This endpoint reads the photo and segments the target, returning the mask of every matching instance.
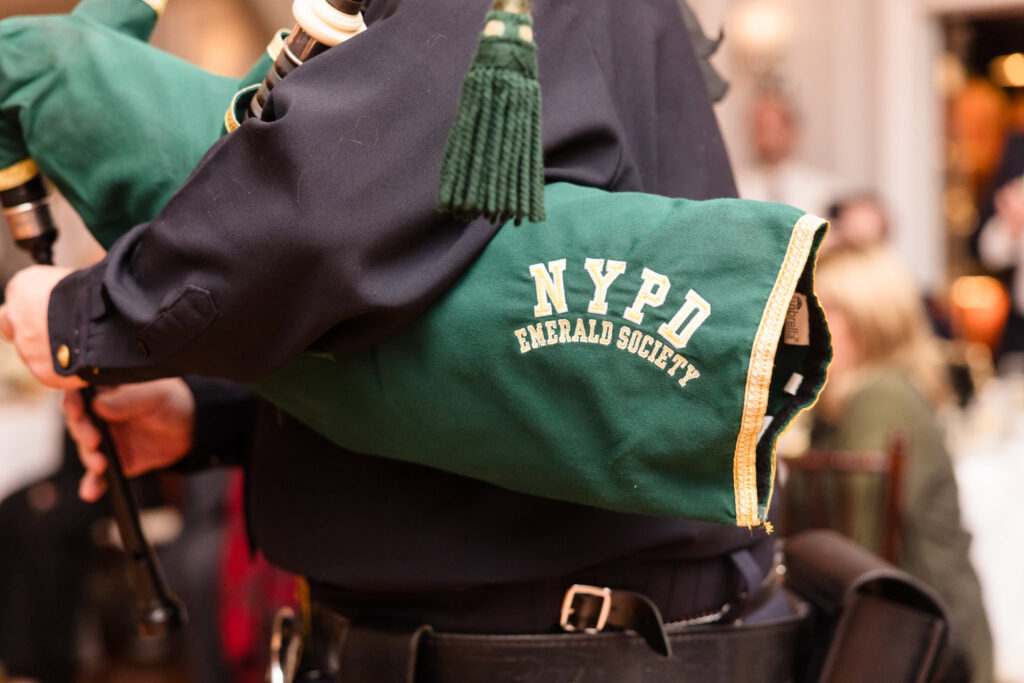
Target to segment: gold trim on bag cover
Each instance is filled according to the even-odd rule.
[[[774,359],[788,308],[799,280],[806,266],[816,233],[825,220],[811,214],[804,214],[795,224],[780,271],[766,304],[753,344],[748,371],[741,425],[734,454],[734,477],[736,526],[756,527],[764,523],[758,512],[756,462],[756,447],[766,414]]]

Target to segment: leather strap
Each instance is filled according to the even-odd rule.
[[[487,636],[432,633],[421,644],[416,683],[593,683],[657,683],[757,681],[761,683],[789,683],[802,679],[801,663],[797,658],[806,609],[788,618],[756,626],[709,626],[667,635],[674,655],[666,657],[653,653],[645,637],[630,633],[573,633],[550,635]]]
[[[755,612],[772,599],[779,587],[778,574],[774,565],[765,576],[749,549],[744,548],[731,553],[730,558],[739,576],[739,595],[735,601],[726,606],[723,616],[723,621],[734,622],[740,622],[749,615]],[[776,562],[781,559],[777,557]]]
[[[356,625],[326,610],[315,614],[313,634],[325,644],[313,666],[332,680],[344,683],[561,683],[679,683],[683,681],[725,682],[755,680],[766,683],[801,681],[803,670],[798,654],[808,613],[805,603],[794,603],[794,614],[769,623],[754,625],[730,624],[692,627],[665,635],[669,657],[654,652],[647,636],[631,632],[570,633],[527,635],[489,635],[434,633],[428,627],[360,622]],[[635,604],[620,608],[622,614],[647,609]]]
[[[560,624],[564,630],[571,632],[582,631],[596,634],[609,626],[623,630],[633,631],[640,635],[654,651],[666,657],[671,656],[671,648],[660,611],[646,596],[635,592],[575,584],[567,591],[563,604]]]
[[[849,601],[834,637],[818,683],[857,683],[861,681],[871,681],[875,683],[903,683],[911,681],[921,683],[930,679],[942,649],[945,626],[941,620],[933,615],[871,595],[858,595]]]
[[[419,647],[424,635],[432,630],[426,625],[413,625],[367,621],[350,621],[344,633],[340,655],[340,665],[337,678],[338,683],[413,683],[416,679],[416,666]]]

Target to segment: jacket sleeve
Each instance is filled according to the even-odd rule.
[[[215,145],[158,217],[121,237],[103,261],[62,281],[51,296],[49,323],[53,350],[67,344],[72,360],[61,374],[80,374],[99,384],[191,373],[246,380],[268,373],[296,353],[317,344],[339,352],[387,334],[444,291],[490,239],[496,228],[486,223],[461,224],[433,209],[441,154],[466,69],[483,21],[484,1],[479,12],[456,8],[457,0],[409,4],[359,36],[309,62],[277,87],[262,121],[251,121]]]

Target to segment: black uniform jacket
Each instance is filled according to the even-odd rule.
[[[103,261],[62,281],[51,297],[51,344],[72,347],[71,371],[103,384],[191,373],[241,380],[262,376],[306,348],[344,353],[395,332],[447,290],[498,229],[484,221],[462,224],[433,209],[444,142],[489,0],[372,0],[366,32],[310,61],[277,86],[261,121],[250,121],[215,146],[159,217],[119,239]],[[557,617],[558,600],[569,579],[643,589],[674,619],[717,607],[736,591],[728,553],[752,545],[763,569],[770,554],[762,532],[614,513],[526,496],[431,469],[344,452],[265,405],[248,463],[251,534],[268,559],[311,578],[316,592],[349,613],[363,609],[431,620],[440,629],[544,631]],[[536,0],[535,11],[543,102],[543,137],[547,180],[700,199],[735,195],[724,147],[676,0]],[[226,455],[238,449],[247,426],[231,389],[220,386],[200,392],[199,449]]]

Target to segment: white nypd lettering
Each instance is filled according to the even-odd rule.
[[[588,306],[588,313],[603,315],[607,313],[608,306],[606,299],[608,288],[617,277],[626,271],[626,263],[621,261],[608,260],[606,267],[604,259],[586,258],[584,267],[589,274],[595,286],[594,296]]]
[[[658,307],[664,303],[671,285],[668,278],[645,267],[642,273],[643,284],[637,294],[633,304],[624,311],[623,318],[640,325],[644,317],[643,308],[647,306]]]
[[[659,334],[673,345],[677,349],[684,348],[696,331],[711,314],[711,305],[691,288],[686,295],[684,304],[669,322],[661,325],[658,330]]]
[[[566,267],[566,258],[547,263],[547,268],[542,264],[534,264],[529,267],[529,272],[535,281],[537,296],[537,304],[534,308],[534,317],[542,317],[552,315],[552,302],[554,306],[554,310],[561,314],[567,313],[568,309],[566,301],[563,277],[563,273]]]
[[[680,306],[669,321],[660,325],[656,331],[589,317],[558,317],[527,324],[513,332],[520,355],[540,348],[566,344],[585,344],[607,346],[637,357],[662,371],[682,388],[702,374],[677,350],[684,349],[711,314],[711,304],[694,290],[689,288]],[[535,284],[537,298],[533,310],[536,319],[569,312],[564,280],[569,263],[565,258],[529,266],[529,272]],[[645,267],[641,274],[641,285],[634,295],[633,303],[623,311],[622,318],[638,326],[643,324],[646,308],[658,308],[665,304],[672,287],[670,278]],[[608,316],[608,293],[628,267],[625,261],[586,258],[583,267],[595,288],[586,313],[599,316]]]

